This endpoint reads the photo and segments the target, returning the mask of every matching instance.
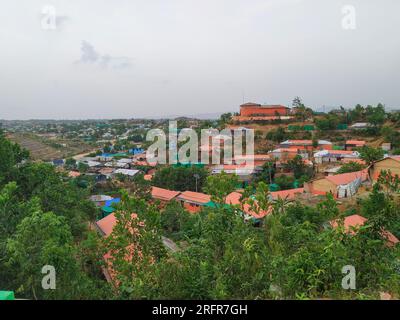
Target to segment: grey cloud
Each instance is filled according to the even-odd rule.
[[[25,10],[21,10],[21,1],[3,1],[0,13],[0,42],[7,44],[2,47],[0,63],[0,118],[43,118],[128,117],[176,115],[237,111],[243,99],[261,103],[265,102],[289,105],[297,94],[306,104],[317,110],[324,106],[342,105],[347,108],[359,103],[370,104],[385,103],[388,109],[400,108],[400,90],[393,89],[400,81],[400,44],[398,40],[400,0],[251,0],[220,0],[118,1],[94,0],[78,1],[50,0],[56,10],[57,29],[41,30],[43,6],[48,1],[23,0]],[[342,24],[342,7],[349,4],[356,8],[356,30],[344,30]]]
[[[116,69],[123,69],[130,68],[131,66],[131,59],[126,57],[113,57],[109,55],[103,55],[100,59],[100,64],[102,67]]]
[[[99,59],[99,55],[95,49],[91,44],[86,41],[82,41],[81,46],[81,55],[80,62],[85,63],[94,63],[98,61]]]
[[[126,69],[131,67],[131,59],[127,57],[115,57],[108,54],[103,55],[97,52],[93,45],[86,41],[82,41],[81,48],[81,57],[79,61],[80,63],[89,64],[94,64],[98,66],[103,68],[118,69]]]
[[[70,17],[66,15],[57,15],[56,18],[56,23],[57,27],[60,27],[66,24],[66,22],[70,21]]]

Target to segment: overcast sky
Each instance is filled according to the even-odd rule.
[[[126,118],[146,116],[190,115],[220,112],[237,111],[243,100],[252,102],[289,105],[295,96],[301,96],[306,104],[316,109],[326,106],[385,103],[387,107],[400,107],[400,0],[130,0],[2,0],[0,10],[0,119],[56,118],[61,119],[108,118]],[[343,29],[344,5],[354,5],[356,16],[355,29]],[[56,8],[56,29],[52,29],[52,18],[42,14],[46,4]]]

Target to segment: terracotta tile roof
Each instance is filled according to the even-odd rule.
[[[267,210],[262,210],[258,213],[257,213],[252,210],[251,209],[249,204],[245,203],[243,206],[243,211],[248,215],[254,218],[259,219],[260,219],[266,216],[271,213],[273,209],[272,206]],[[226,204],[233,205],[240,205],[240,199],[242,195],[238,192],[231,192],[226,198]]]
[[[148,175],[144,175],[144,180],[149,181],[151,181],[153,177],[151,174],[146,174]]]
[[[141,166],[151,166],[153,167],[157,165],[157,163],[155,162],[140,161],[136,161],[134,164],[134,165]]]
[[[299,149],[297,148],[279,148],[274,150],[273,149],[272,153],[281,153],[285,152],[290,153],[297,153]]]
[[[354,172],[335,175],[325,177],[325,179],[326,179],[338,186],[341,185],[346,185],[350,183],[358,178],[361,178],[362,182],[366,180],[368,175],[368,170],[365,169],[365,170]]]
[[[69,177],[78,177],[82,174],[80,172],[74,171],[69,171],[68,174]]]
[[[377,180],[379,179],[382,172],[382,170],[380,171],[375,171],[372,177],[373,180]],[[397,174],[393,173],[391,173],[391,175],[394,179],[396,176],[396,175],[398,176]]]
[[[105,276],[108,282],[113,282],[117,286],[121,285],[116,278],[116,273],[113,267],[112,259],[114,251],[109,251],[103,256],[104,262],[105,260],[105,265],[102,269]],[[128,262],[132,262],[131,260],[135,251],[138,251],[139,258],[143,256],[142,255],[140,248],[138,248],[133,244],[129,245],[124,248],[127,249],[127,253],[124,258]],[[112,230],[116,223],[116,219],[114,213],[99,221],[99,222],[111,216],[115,217],[112,221],[112,218],[106,225],[109,232],[105,233],[102,229],[102,231],[106,237],[111,234]],[[132,219],[136,219],[138,218],[137,214],[131,213]],[[130,228],[131,233],[138,232],[138,229],[134,229]],[[143,227],[145,223],[139,222],[138,225],[139,227]]]
[[[321,191],[313,189],[311,190],[311,194],[316,195],[325,195],[329,192],[324,191]]]
[[[363,225],[367,220],[367,219],[357,214],[355,214],[344,218],[344,226],[346,231],[349,231],[351,227],[359,227]],[[334,220],[329,223],[333,226],[332,227],[336,228],[338,225],[338,220]]]
[[[240,205],[240,203],[241,193],[234,191],[236,192],[233,192],[228,195],[227,194],[226,201],[225,199],[226,204],[231,205]]]
[[[365,223],[368,219],[364,217],[357,214],[356,214],[346,217],[345,216],[344,223],[345,231],[347,232],[351,231],[353,233],[350,229],[355,227],[359,227],[365,224]],[[386,230],[383,230],[381,234],[384,238],[388,240],[388,245],[393,245],[399,243],[399,239],[398,239],[390,232]],[[334,220],[330,222],[331,226],[335,228],[338,226],[338,220]]]
[[[340,161],[344,163],[349,163],[354,162],[364,165],[367,163],[365,161],[361,159],[351,158],[344,158]]]
[[[345,144],[347,145],[351,145],[362,146],[366,145],[366,141],[356,140],[347,140]]]
[[[311,166],[313,166],[313,162],[311,160],[307,159],[303,159],[303,163],[306,165]]]
[[[103,168],[98,171],[101,175],[102,174],[105,175],[110,174],[114,172],[114,169],[112,168]]]
[[[102,233],[106,236],[110,235],[116,223],[116,218],[114,213],[113,213],[96,222],[97,227],[99,228]]]
[[[100,229],[100,230],[106,237],[110,235],[111,234],[113,229],[117,222],[115,215],[115,213],[113,213],[96,222],[97,227]],[[132,213],[132,218],[135,219],[137,218],[137,214],[136,213]]]
[[[294,189],[280,191],[270,193],[273,199],[277,199],[279,198],[283,199],[287,198],[290,199],[294,199],[298,193],[299,194],[304,193],[304,188],[298,188]]]
[[[165,201],[170,201],[174,198],[178,196],[181,193],[177,191],[173,191],[166,189],[156,187],[152,187],[152,189],[151,193],[153,198]]]
[[[390,232],[385,230],[383,231],[382,232],[382,236],[388,240],[389,244],[395,244],[399,243],[399,239]]]
[[[188,191],[184,191],[186,192],[183,192],[177,197],[179,200],[188,202],[192,203],[205,204],[211,201],[211,196],[203,193]]]
[[[252,211],[249,204],[244,204],[243,209],[246,214],[251,216],[256,219],[260,219],[265,217],[273,212],[273,207],[271,206],[267,209],[269,210],[262,210],[259,212]],[[257,204],[256,205],[257,207]]]
[[[353,155],[351,154],[357,155],[353,153],[355,152],[354,151],[348,150],[330,150],[329,149],[328,154],[338,154],[349,155]]]

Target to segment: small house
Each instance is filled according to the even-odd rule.
[[[362,183],[368,179],[368,174],[366,169],[361,171],[329,176],[322,178],[313,180],[305,184],[304,188],[306,192],[314,194],[319,193],[324,194],[329,193],[333,194],[335,198],[345,198],[350,197],[356,194],[358,190]]]
[[[357,214],[349,216],[345,217],[343,223],[345,231],[349,233],[353,234],[358,231],[356,230],[365,224],[368,220],[368,219],[364,217]],[[381,235],[381,236],[387,240],[387,245],[389,246],[393,246],[399,243],[399,239],[398,239],[390,232],[386,230],[382,230]],[[339,225],[339,220],[333,220],[329,222],[331,223],[330,224],[333,228],[337,228]]]
[[[155,200],[159,200],[160,202],[165,204],[175,199],[181,193],[178,191],[174,191],[166,189],[156,187],[152,187],[151,192],[152,198]]]
[[[360,148],[366,146],[366,141],[360,140],[347,140],[345,143],[345,149],[351,151],[351,150],[355,150],[356,148]]]
[[[382,171],[391,171],[392,175],[396,175],[400,176],[400,156],[391,156],[374,162],[369,168],[369,175],[372,181],[375,182],[377,181]]]
[[[177,200],[180,201],[185,209],[192,213],[196,213],[200,211],[202,206],[203,207],[211,201],[211,196],[203,193],[188,191],[186,191],[181,193],[181,194],[177,196]]]

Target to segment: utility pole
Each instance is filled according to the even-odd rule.
[[[196,179],[196,192],[198,192],[198,179],[200,178],[199,174],[194,174],[194,178]]]

